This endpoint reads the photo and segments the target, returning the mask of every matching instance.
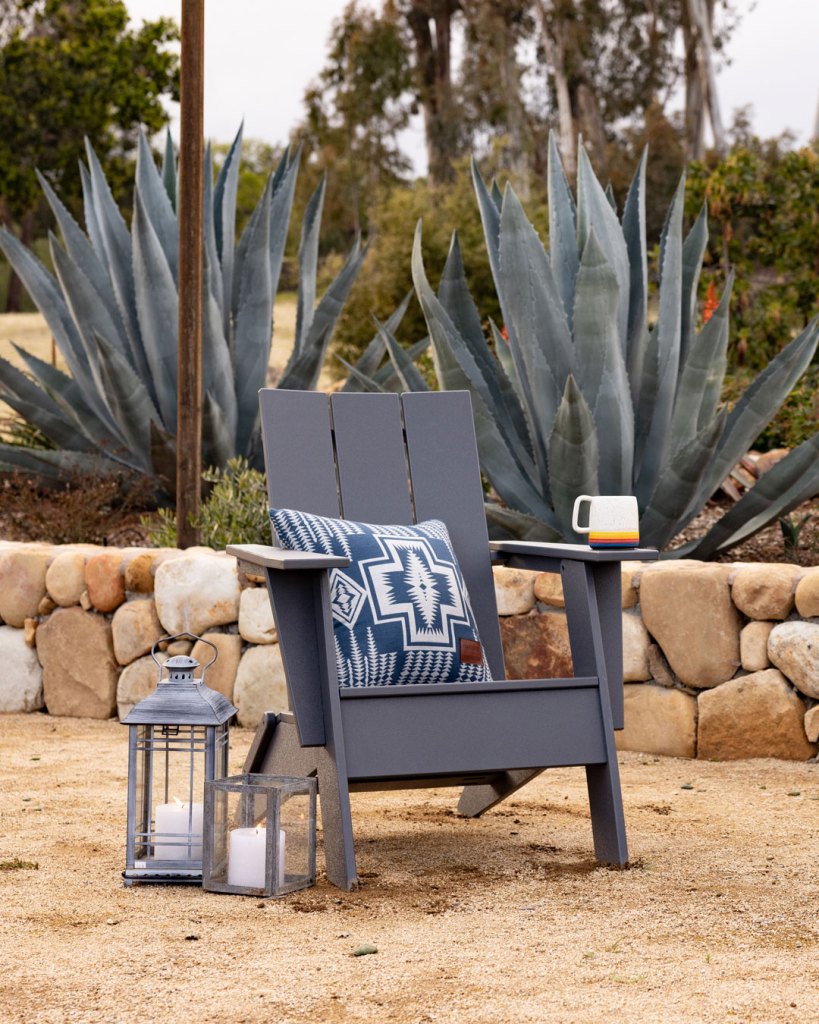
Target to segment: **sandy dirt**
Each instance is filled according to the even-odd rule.
[[[819,764],[763,760],[717,764],[630,754],[620,756],[632,863],[630,870],[601,869],[593,860],[582,770],[551,770],[480,820],[458,819],[453,790],[355,795],[353,808],[362,888],[343,894],[320,877],[317,886],[278,900],[218,895],[187,887],[123,887],[127,731],[118,723],[31,716],[0,716],[2,835],[0,839],[0,1021],[6,1022],[237,1022],[495,1022],[667,1024],[813,1024],[819,1020]],[[232,770],[238,771],[252,735],[246,731],[232,732]],[[373,955],[352,956],[363,943],[378,947]]]

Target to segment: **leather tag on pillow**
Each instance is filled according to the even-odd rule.
[[[483,660],[482,646],[480,642],[466,638],[460,638],[460,662],[463,664],[481,664]]]

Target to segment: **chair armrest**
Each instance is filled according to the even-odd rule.
[[[343,556],[326,555],[321,553],[302,552],[264,545],[227,545],[226,550],[228,554],[236,557],[240,565],[245,564],[263,569],[298,570],[318,570],[347,567],[351,560]]]
[[[529,562],[532,568],[548,571],[559,571],[559,563],[565,560],[595,563],[604,563],[628,561],[653,561],[659,558],[659,550],[652,548],[626,548],[598,550],[582,544],[553,543],[532,541],[500,540],[489,542],[494,564],[511,564],[517,568],[527,568]]]

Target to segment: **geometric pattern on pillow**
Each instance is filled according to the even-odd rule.
[[[491,681],[491,675],[480,641],[467,590],[444,522],[431,520],[411,526],[380,525],[323,517],[289,509],[270,509],[270,517],[280,545],[287,549],[345,556],[351,560],[349,567],[330,570],[330,589],[339,684],[348,687],[381,686],[394,684]]]

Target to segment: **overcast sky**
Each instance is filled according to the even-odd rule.
[[[212,141],[230,141],[243,117],[246,136],[283,144],[303,114],[302,99],[305,88],[322,68],[332,21],[340,15],[349,0],[206,0],[205,133]],[[754,130],[766,138],[790,128],[802,143],[809,141],[819,98],[819,0],[758,0],[752,11],[746,13],[729,48],[733,63],[720,73],[718,81],[723,120],[729,126],[736,107],[752,105]],[[125,0],[134,21],[168,16],[180,21],[181,0]],[[406,143],[419,171],[424,171],[420,125]],[[751,0],[737,0],[738,8],[751,8]]]

